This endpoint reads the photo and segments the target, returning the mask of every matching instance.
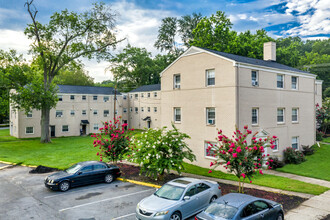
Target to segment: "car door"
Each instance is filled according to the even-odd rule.
[[[267,202],[261,201],[256,201],[255,200],[254,205],[256,209],[256,214],[257,214],[259,219],[266,220],[274,219],[276,217],[272,216],[276,213],[271,212],[271,209]]]
[[[188,200],[184,200],[181,206],[182,214],[183,219],[184,219],[190,216],[195,213],[196,210],[198,210],[198,207],[199,203],[198,198],[196,195],[196,185],[192,185],[194,186],[189,187],[186,191],[183,197],[188,196],[191,198]]]
[[[243,217],[242,219],[247,220],[269,220],[273,218],[269,215],[269,208],[268,204],[262,201],[255,201],[251,203],[244,208],[242,213]]]
[[[94,178],[93,165],[89,165],[82,167],[78,172],[77,170],[77,174],[74,179],[75,184],[73,185],[83,185],[91,183],[95,181]]]
[[[256,210],[254,205],[253,202],[249,204],[244,207],[240,215],[241,219],[246,220],[255,220],[256,218],[255,213],[256,215]]]
[[[101,164],[95,164],[94,166],[93,164],[94,175],[95,181],[99,182],[103,182],[104,180],[107,169],[107,167],[105,165]]]
[[[204,183],[200,183],[196,185],[196,196],[198,197],[198,201],[199,205],[198,206],[200,210],[204,209],[207,205],[208,206],[212,195],[210,193],[210,186]]]

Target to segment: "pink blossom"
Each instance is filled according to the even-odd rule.
[[[259,173],[263,175],[263,174],[262,170],[259,170]]]
[[[237,153],[233,153],[232,157],[233,155],[233,158],[235,158],[237,157]]]
[[[231,164],[229,160],[227,163],[227,165],[230,165]]]
[[[248,129],[248,126],[246,125],[245,124],[244,129]]]
[[[209,170],[208,173],[212,173],[212,170]]]
[[[253,148],[254,150],[258,150],[258,149],[255,145]]]
[[[231,143],[230,147],[233,148],[235,147],[235,144],[233,143]]]
[[[236,151],[238,153],[242,152],[241,151],[241,148],[237,148]]]
[[[233,152],[233,148],[230,148],[228,151],[228,153],[232,153]]]
[[[243,173],[240,175],[244,178],[246,178],[246,175]]]

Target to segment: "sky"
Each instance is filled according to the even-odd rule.
[[[129,42],[132,46],[139,47],[144,47],[154,55],[161,53],[153,45],[156,40],[161,20],[166,17],[179,17],[195,12],[200,13],[204,16],[209,16],[219,10],[224,11],[233,24],[233,30],[240,32],[248,30],[255,31],[262,28],[266,30],[270,36],[275,38],[293,36],[298,36],[305,40],[310,39],[326,39],[330,37],[330,0],[224,0],[113,0],[102,0],[108,5],[118,14],[116,23],[118,38],[127,38],[124,42],[120,43],[114,53],[119,53]],[[30,42],[24,34],[24,30],[31,21],[24,5],[27,0],[0,0],[0,49],[6,50],[15,49],[20,53],[24,54],[27,60],[32,58],[28,53]],[[77,12],[83,12],[92,7],[92,3],[96,0],[34,0],[34,4],[38,10],[37,20],[42,23],[47,23],[51,15],[64,9]],[[110,65],[106,60],[99,63],[94,60],[82,60],[89,75],[95,79],[95,82],[111,79],[111,73],[104,70]]]

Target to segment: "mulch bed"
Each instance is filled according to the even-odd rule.
[[[30,170],[29,173],[37,174],[40,173],[47,173],[57,171],[59,170],[55,168],[52,168],[44,166],[39,165],[39,166],[34,169]]]
[[[292,209],[296,208],[303,202],[307,200],[307,199],[296,196],[294,196],[283,194],[270,192],[251,188],[245,188],[244,189],[245,193],[254,196],[275,201],[283,205],[284,211],[287,212]],[[120,163],[116,165],[118,165],[122,173],[122,177],[128,179],[151,183],[159,185],[162,185],[167,182],[174,179],[183,177],[172,173],[165,176],[163,181],[156,180],[147,177],[143,175],[139,175],[140,169],[139,167],[126,164]],[[233,192],[237,192],[238,186],[229,184],[219,183],[221,187],[223,195]]]

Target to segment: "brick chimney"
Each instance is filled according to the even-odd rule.
[[[276,61],[276,43],[274,42],[266,42],[265,44],[264,42],[263,50],[263,54],[264,60],[269,61]]]

